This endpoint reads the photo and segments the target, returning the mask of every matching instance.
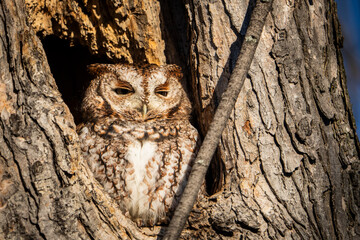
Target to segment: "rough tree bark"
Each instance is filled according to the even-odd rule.
[[[194,103],[194,122],[203,135],[225,88],[243,40],[254,1],[227,0],[219,1],[146,1],[86,0],[44,1],[26,0],[26,8],[23,0],[1,0],[0,5],[0,231],[0,239],[155,239],[162,231],[161,227],[139,229],[117,209],[115,204],[94,180],[84,161],[80,159],[78,140],[72,115],[76,116],[76,103],[64,101],[58,89],[66,89],[66,75],[54,74],[66,66],[66,56],[61,57],[56,44],[66,41],[73,46],[66,54],[79,50],[81,44],[93,55],[101,56],[103,61],[165,64],[169,62],[178,64],[184,68],[189,94]],[[249,73],[221,140],[216,157],[206,179],[207,191],[200,196],[181,238],[222,239],[356,239],[360,237],[359,145],[346,86],[346,81],[340,49],[342,41],[334,0],[275,0],[273,9],[267,21]],[[76,70],[81,71],[82,64],[92,60],[84,55]],[[86,81],[78,79],[77,72],[72,72],[78,82],[86,86]],[[58,42],[55,37],[64,41]]]
[[[212,159],[214,155],[228,121],[233,110],[248,73],[258,45],[267,17],[272,7],[273,0],[257,1],[252,11],[250,21],[248,25],[242,46],[234,68],[229,79],[227,88],[222,95],[211,122],[193,164],[192,169],[178,205],[175,210],[170,223],[163,238],[164,240],[177,239],[179,238],[196,201]]]

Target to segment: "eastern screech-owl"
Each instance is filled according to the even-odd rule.
[[[79,126],[78,131],[80,138],[83,157],[87,162],[97,180],[102,184],[104,188],[117,202],[124,213],[129,216],[141,226],[150,226],[167,222],[169,216],[176,206],[186,183],[196,152],[199,136],[197,131],[189,122],[191,107],[189,100],[180,82],[182,76],[181,69],[175,65],[137,67],[132,65],[116,64],[94,64],[89,66],[89,70],[96,76],[86,91],[82,106],[85,122]]]

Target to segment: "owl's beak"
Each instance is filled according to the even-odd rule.
[[[144,120],[148,111],[147,106],[146,104],[143,104],[143,109],[142,114]]]

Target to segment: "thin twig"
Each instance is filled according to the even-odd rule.
[[[221,136],[231,112],[235,105],[236,100],[242,88],[244,81],[249,70],[265,23],[266,18],[272,6],[273,0],[257,0],[256,5],[253,10],[250,21],[241,50],[234,69],[231,75],[228,86],[223,95],[202,145],[197,156],[186,187],[182,195],[181,199],[163,239],[166,240],[173,240],[178,239],[195,202],[200,188],[202,184],[208,167],[219,142]]]

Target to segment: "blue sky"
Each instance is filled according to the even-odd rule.
[[[344,47],[342,51],[344,59],[347,78],[347,84],[353,109],[353,111],[356,121],[358,135],[360,131],[360,75],[359,62],[360,56],[360,0],[336,0],[338,7],[338,14],[340,21],[342,30],[344,37]]]

